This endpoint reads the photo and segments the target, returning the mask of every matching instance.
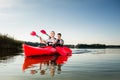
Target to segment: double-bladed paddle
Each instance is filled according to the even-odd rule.
[[[33,31],[29,34],[33,36],[40,37],[35,33],[37,32]]]
[[[46,32],[45,30],[40,30],[40,32],[48,36],[49,37],[50,37]]]

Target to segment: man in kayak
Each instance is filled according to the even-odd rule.
[[[51,31],[49,38],[46,40],[42,40],[41,36],[40,39],[40,41],[44,43],[48,46],[53,46],[56,40],[55,36],[55,32],[53,31]]]
[[[61,33],[58,33],[57,36],[57,38],[54,43],[56,47],[57,46],[63,46],[64,42],[63,38],[62,40],[61,37],[62,36]]]

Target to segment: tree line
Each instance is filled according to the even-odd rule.
[[[112,45],[100,44],[79,44],[79,43],[76,45],[65,45],[71,48],[88,48],[97,49],[95,48],[99,49],[112,48],[120,48],[120,45]]]

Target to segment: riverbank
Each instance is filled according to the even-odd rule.
[[[0,51],[1,55],[3,52],[4,54],[7,53],[8,54],[17,53],[21,51],[22,51],[22,45],[23,41],[20,41],[13,38],[8,35],[4,35],[0,34]]]
[[[71,48],[86,49],[108,49],[109,48],[110,49],[115,48],[113,49],[118,48],[120,48],[120,45],[112,45],[100,44],[80,44],[78,43],[77,45],[69,44],[65,45]]]

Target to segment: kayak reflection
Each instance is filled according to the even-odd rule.
[[[46,56],[32,57],[25,57],[25,58],[22,69],[24,72],[29,71],[30,71],[30,74],[34,74],[39,73],[42,75],[45,75],[48,71],[52,77],[53,75],[54,77],[55,73],[56,70],[59,75],[61,72],[61,67],[66,61],[67,63],[67,61],[70,56],[62,56],[54,55],[52,56]]]

